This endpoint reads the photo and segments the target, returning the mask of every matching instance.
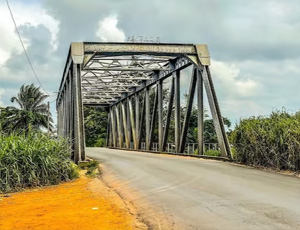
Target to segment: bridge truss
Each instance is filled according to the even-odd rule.
[[[209,67],[211,63],[207,45],[150,43],[103,43],[77,42],[71,44],[62,79],[56,103],[58,115],[58,135],[65,137],[72,141],[73,159],[76,163],[85,160],[85,143],[83,105],[104,106],[108,108],[107,147],[131,149],[131,141],[133,141],[133,149],[140,150],[142,137],[146,140],[145,149],[151,151],[154,129],[158,124],[158,151],[165,152],[170,124],[171,115],[174,111],[175,123],[175,153],[183,153],[186,147],[187,134],[194,98],[197,97],[198,117],[198,154],[203,156],[203,102],[204,86],[212,115],[221,153],[225,157],[232,157],[213,83]],[[193,73],[189,78],[190,83],[183,123],[181,119],[180,79],[182,71],[192,65]],[[169,96],[166,114],[163,110],[163,90],[165,81],[169,81]],[[154,88],[154,102],[150,102],[150,90]]]

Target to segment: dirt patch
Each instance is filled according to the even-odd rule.
[[[34,230],[57,229],[61,230],[74,229],[88,230],[105,229],[148,229],[147,226],[138,220],[134,208],[124,202],[117,193],[103,184],[101,180],[97,178],[94,179],[81,176],[82,177],[74,181],[55,186],[33,189],[13,194],[8,197],[0,196],[0,230],[7,230],[11,229],[18,230],[23,230],[27,229]]]

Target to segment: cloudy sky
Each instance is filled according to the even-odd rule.
[[[291,112],[300,110],[300,0],[294,0],[185,0],[84,0],[9,0],[10,4],[13,11],[17,25],[25,44],[29,56],[43,86],[51,96],[49,100],[54,102],[59,85],[70,42],[77,41],[122,41],[127,40],[128,36],[139,35],[150,37],[160,37],[160,42],[193,43],[207,43],[212,59],[211,69],[223,115],[235,122],[241,118],[257,115],[267,115],[273,110],[284,107]],[[37,83],[24,55],[5,1],[0,1],[0,106],[11,105],[10,98],[15,95],[22,84]],[[50,104],[54,116],[55,102]]]

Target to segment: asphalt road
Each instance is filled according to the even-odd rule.
[[[121,195],[127,186],[140,195],[131,197],[130,202],[137,204],[139,200],[146,200],[150,206],[157,210],[157,214],[162,215],[172,224],[165,227],[159,223],[153,228],[191,229],[276,229],[300,229],[300,178],[239,166],[226,162],[148,153],[97,148],[87,148],[87,156],[102,162],[108,172],[103,175],[110,174],[122,183],[114,187]]]

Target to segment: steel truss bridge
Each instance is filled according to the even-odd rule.
[[[75,42],[71,44],[57,98],[56,105],[58,116],[58,135],[67,138],[72,141],[73,154],[72,159],[76,162],[85,160],[85,143],[83,105],[105,106],[109,109],[106,146],[111,148],[132,149],[131,142],[133,140],[133,149],[137,150],[141,149],[142,136],[145,140],[145,150],[151,151],[153,140],[154,129],[158,124],[158,151],[165,153],[172,111],[174,112],[175,122],[174,134],[175,138],[175,153],[183,153],[186,147],[187,133],[194,99],[196,93],[198,112],[198,155],[203,155],[204,148],[203,137],[203,103],[204,85],[218,140],[219,146],[222,156],[231,158],[231,153],[209,67],[210,63],[209,51],[206,45],[152,43],[111,43]],[[190,82],[183,124],[181,124],[180,105],[180,82],[181,72],[189,66],[193,69],[192,75],[187,78]],[[163,110],[163,88],[166,81],[170,81],[168,102],[166,114]],[[154,89],[154,102],[150,103],[150,92]]]

